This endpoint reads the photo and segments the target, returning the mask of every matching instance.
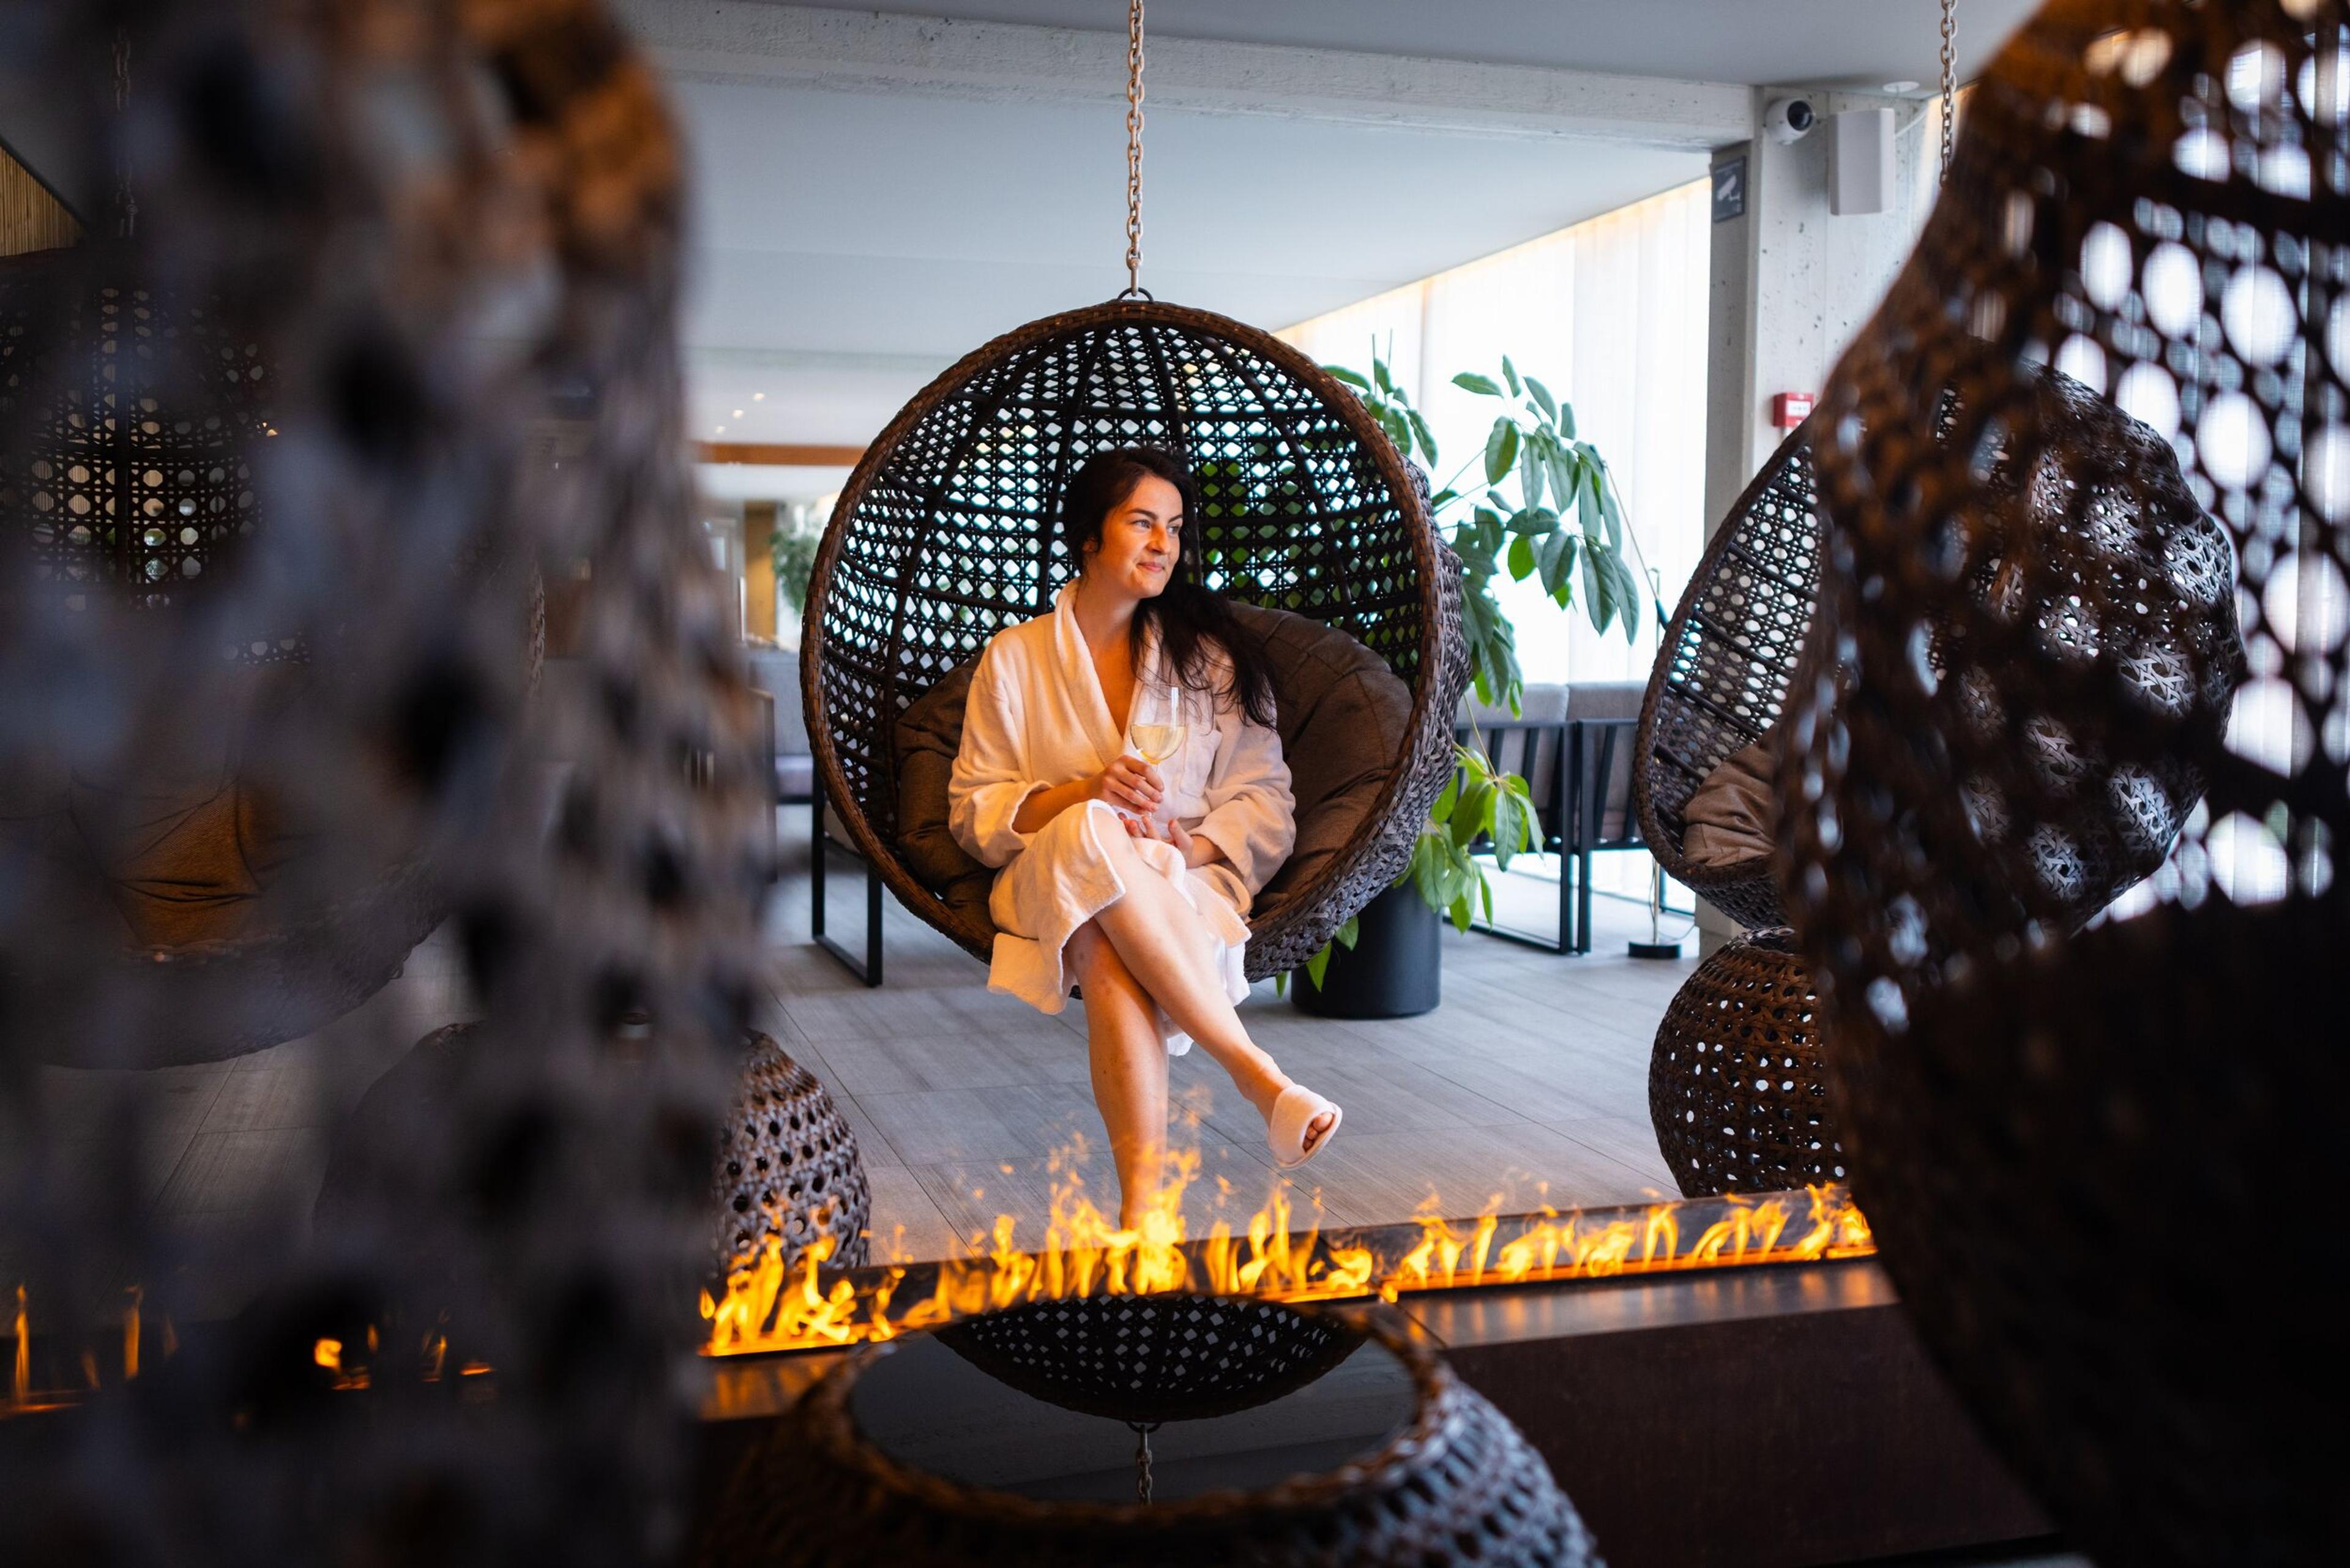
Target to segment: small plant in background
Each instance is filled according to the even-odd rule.
[[[796,618],[805,616],[809,581],[820,541],[821,528],[796,519],[780,521],[771,535],[770,545],[777,590]]]

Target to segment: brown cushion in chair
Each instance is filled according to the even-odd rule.
[[[1692,867],[1712,867],[1742,864],[1769,854],[1774,838],[1778,815],[1773,786],[1775,760],[1774,732],[1729,756],[1708,774],[1686,805],[1682,855]]]
[[[977,662],[975,659],[958,667],[910,705],[899,719],[892,732],[898,759],[898,851],[907,870],[951,909],[992,931],[987,902],[996,873],[970,856],[951,834],[947,788],[961,741],[968,693]]]
[[[1273,671],[1279,728],[1296,803],[1296,847],[1259,898],[1259,907],[1310,879],[1333,857],[1360,839],[1406,742],[1413,700],[1409,689],[1379,657],[1349,634],[1293,613],[1235,606],[1242,623],[1263,643]],[[994,873],[964,852],[948,827],[947,787],[960,737],[975,659],[954,670],[906,710],[894,728],[899,770],[898,850],[908,870],[951,907],[990,925],[985,909]]]
[[[1372,649],[1344,630],[1288,612],[1236,605],[1239,618],[1263,643],[1273,672],[1279,727],[1296,805],[1297,841],[1291,856],[1259,896],[1259,909],[1309,881],[1334,857],[1373,828],[1372,814],[1406,747],[1412,706],[1411,691]]]

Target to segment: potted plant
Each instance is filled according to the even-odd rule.
[[[1505,570],[1517,582],[1535,577],[1562,611],[1573,607],[1579,581],[1585,610],[1599,631],[1619,624],[1628,643],[1637,637],[1643,591],[1623,556],[1627,546],[1620,496],[1601,452],[1576,435],[1573,409],[1503,356],[1498,379],[1464,371],[1451,384],[1503,401],[1482,447],[1431,496],[1431,517],[1461,561],[1464,621],[1478,698],[1518,711],[1523,685],[1513,625],[1494,592],[1494,579]],[[1525,780],[1496,770],[1474,733],[1456,750],[1457,774],[1431,806],[1404,875],[1306,964],[1295,1000],[1305,1011],[1336,1016],[1391,1018],[1430,1011],[1439,1002],[1440,980],[1440,917],[1466,932],[1479,910],[1491,921],[1492,888],[1471,848],[1485,842],[1501,869],[1533,842],[1537,817]],[[1427,423],[1375,350],[1368,376],[1338,365],[1325,369],[1356,390],[1399,450],[1438,472],[1438,448]]]

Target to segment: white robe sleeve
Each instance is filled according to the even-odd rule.
[[[1014,820],[1028,796],[1048,786],[1026,774],[1014,684],[997,644],[991,644],[977,668],[969,692],[961,744],[949,781],[950,828],[958,843],[983,865],[1000,868],[1029,846],[1035,836],[1015,829]]]
[[[1250,721],[1237,704],[1220,704],[1216,721],[1221,738],[1203,793],[1204,815],[1192,833],[1209,839],[1221,850],[1253,894],[1262,889],[1288,857],[1295,844],[1295,799],[1278,732]]]

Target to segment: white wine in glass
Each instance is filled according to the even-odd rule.
[[[1149,764],[1157,766],[1170,759],[1181,747],[1187,735],[1187,726],[1181,723],[1159,723],[1139,722],[1130,726],[1130,740],[1138,754]]]

